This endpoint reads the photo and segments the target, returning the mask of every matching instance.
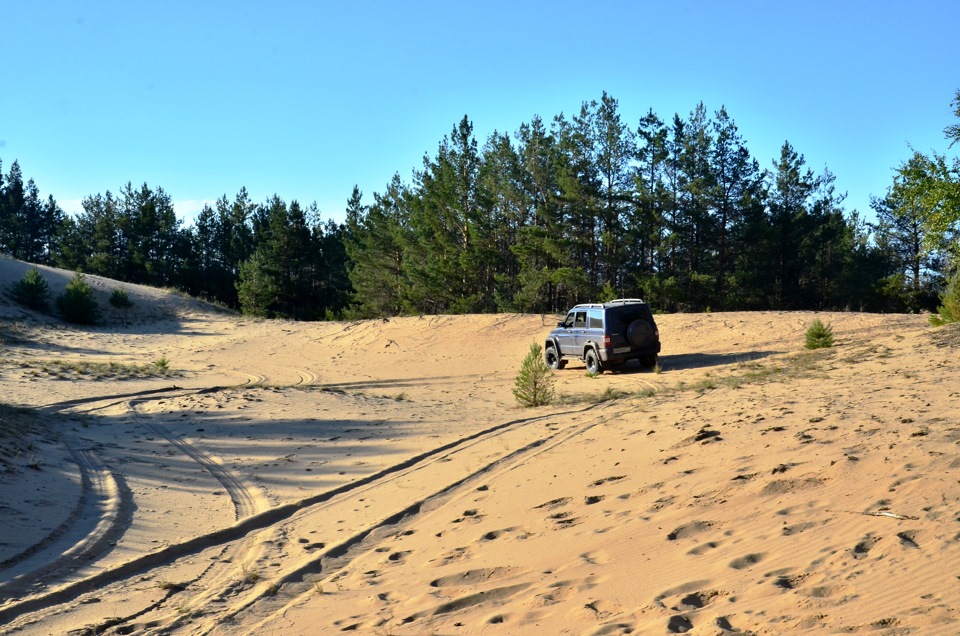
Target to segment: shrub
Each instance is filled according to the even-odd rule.
[[[128,294],[125,290],[118,288],[113,288],[109,302],[113,306],[117,308],[125,309],[133,306],[133,302],[129,298]]]
[[[553,376],[543,357],[542,347],[537,343],[532,343],[528,353],[524,359],[515,381],[515,387],[513,393],[518,402],[527,407],[534,407],[548,404],[554,399]]]
[[[809,349],[828,348],[833,346],[833,337],[832,328],[829,324],[824,325],[820,319],[815,319],[811,326],[807,329],[805,347]]]
[[[930,322],[937,326],[949,323],[960,321],[960,269],[949,279],[945,292],[940,296],[941,304],[936,314],[931,315]]]
[[[37,268],[33,267],[25,274],[23,278],[14,285],[11,293],[14,300],[18,303],[31,309],[38,310],[46,310],[48,305],[49,291],[48,283]]]
[[[66,287],[64,292],[56,300],[57,306],[65,320],[79,324],[94,324],[99,317],[100,311],[93,290],[87,282],[82,273],[77,273]]]

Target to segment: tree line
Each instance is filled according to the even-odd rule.
[[[789,141],[765,169],[752,153],[725,107],[711,114],[701,102],[686,116],[664,121],[650,109],[633,127],[621,117],[617,100],[604,92],[599,101],[584,102],[576,115],[526,121],[512,134],[495,131],[479,146],[468,116],[457,122],[406,184],[398,174],[367,205],[357,187],[346,202],[345,222],[322,221],[319,209],[275,196],[255,204],[245,190],[205,207],[187,227],[176,217],[171,196],[159,187],[125,185],[117,192],[87,196],[78,215],[65,215],[52,197],[43,200],[34,181],[24,182],[17,161],[0,178],[0,250],[16,257],[136,283],[175,288],[257,315],[307,319],[501,311],[556,312],[578,302],[640,296],[663,311],[794,309],[892,311],[934,310],[956,256],[960,159],[917,153],[897,168],[886,194],[871,199],[876,221],[868,224],[857,211],[847,211],[831,171],[814,172]],[[952,144],[960,139],[957,125],[944,131]],[[960,90],[953,103],[960,118]]]

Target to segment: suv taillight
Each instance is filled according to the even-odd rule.
[[[603,337],[603,346],[606,347],[610,347],[611,343],[611,338],[608,334]]]

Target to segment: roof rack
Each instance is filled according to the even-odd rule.
[[[620,299],[615,299],[607,302],[606,305],[616,304],[637,303],[644,303],[643,299],[635,298],[622,298]]]
[[[582,303],[578,304],[573,307],[582,309],[587,308],[603,308],[612,305],[634,303],[644,303],[643,299],[635,298],[622,298],[620,299],[616,299],[602,303]]]

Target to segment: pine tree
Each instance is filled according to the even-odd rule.
[[[628,273],[624,266],[627,260],[624,221],[628,216],[633,184],[631,167],[637,154],[634,132],[620,118],[618,101],[604,91],[599,103],[591,103],[591,129],[593,156],[597,174],[600,242],[599,285],[622,289],[628,284]]]
[[[274,270],[264,252],[258,249],[249,260],[241,265],[239,275],[236,284],[237,294],[242,312],[246,315],[257,317],[269,317],[277,304],[279,288]]]
[[[410,195],[399,179],[399,175],[395,175],[383,194],[374,194],[375,203],[367,209],[359,205],[359,199],[355,200],[347,219],[346,256],[350,259],[349,279],[354,291],[353,310],[359,317],[380,317],[397,315],[404,310],[409,288],[407,259],[410,247],[414,242],[409,222],[408,202]]]
[[[440,143],[435,158],[424,157],[424,169],[416,173],[413,195],[410,200],[410,225],[416,240],[410,251],[412,258],[405,259],[405,269],[413,284],[409,288],[408,301],[414,310],[425,313],[453,312],[462,313],[476,310],[480,299],[480,290],[473,270],[478,260],[482,260],[477,234],[484,207],[479,197],[478,179],[481,163],[471,121],[465,116]]]
[[[638,122],[637,131],[639,143],[637,154],[638,161],[634,175],[633,206],[628,227],[630,249],[627,251],[634,256],[629,262],[635,277],[634,284],[641,295],[645,295],[649,280],[663,266],[660,258],[665,231],[664,212],[666,206],[665,163],[669,155],[667,148],[668,131],[662,120],[651,110]]]
[[[21,170],[18,162],[14,161],[9,170],[4,187],[0,193],[3,199],[0,203],[0,211],[2,215],[0,219],[0,250],[18,258],[23,248],[22,240],[23,224],[22,219],[26,196]]]
[[[714,141],[710,155],[713,188],[711,192],[711,205],[715,214],[717,258],[713,300],[710,305],[718,310],[737,305],[740,290],[735,269],[735,255],[749,249],[749,244],[744,235],[745,223],[750,214],[750,208],[756,205],[759,198],[761,176],[758,162],[752,158],[735,123],[723,106],[715,115],[713,126]]]
[[[513,393],[519,403],[528,407],[542,406],[551,403],[555,396],[552,371],[548,366],[543,356],[543,348],[537,343],[532,343],[527,355],[523,361],[519,372],[516,378]]]
[[[945,290],[940,297],[941,303],[937,310],[936,314],[931,315],[930,320],[932,324],[939,326],[948,323],[960,322],[960,269],[958,269],[950,278]]]
[[[100,310],[92,288],[86,281],[84,275],[78,272],[67,285],[63,294],[57,297],[56,304],[64,319],[69,322],[81,324],[94,324],[100,316]]]
[[[46,280],[37,268],[33,267],[28,270],[22,279],[15,284],[12,288],[11,293],[12,298],[18,303],[31,309],[43,311],[47,309],[49,294],[49,286]]]
[[[798,308],[803,306],[800,287],[803,271],[801,248],[811,196],[821,184],[810,169],[803,170],[806,163],[804,157],[796,151],[788,141],[782,145],[780,160],[773,162],[775,172],[771,173],[769,203],[771,228],[774,234],[774,251],[776,262],[771,264],[775,276],[773,301],[776,308]]]
[[[833,335],[832,328],[829,324],[825,325],[820,319],[815,319],[805,334],[805,345],[807,349],[830,348],[833,344]]]

